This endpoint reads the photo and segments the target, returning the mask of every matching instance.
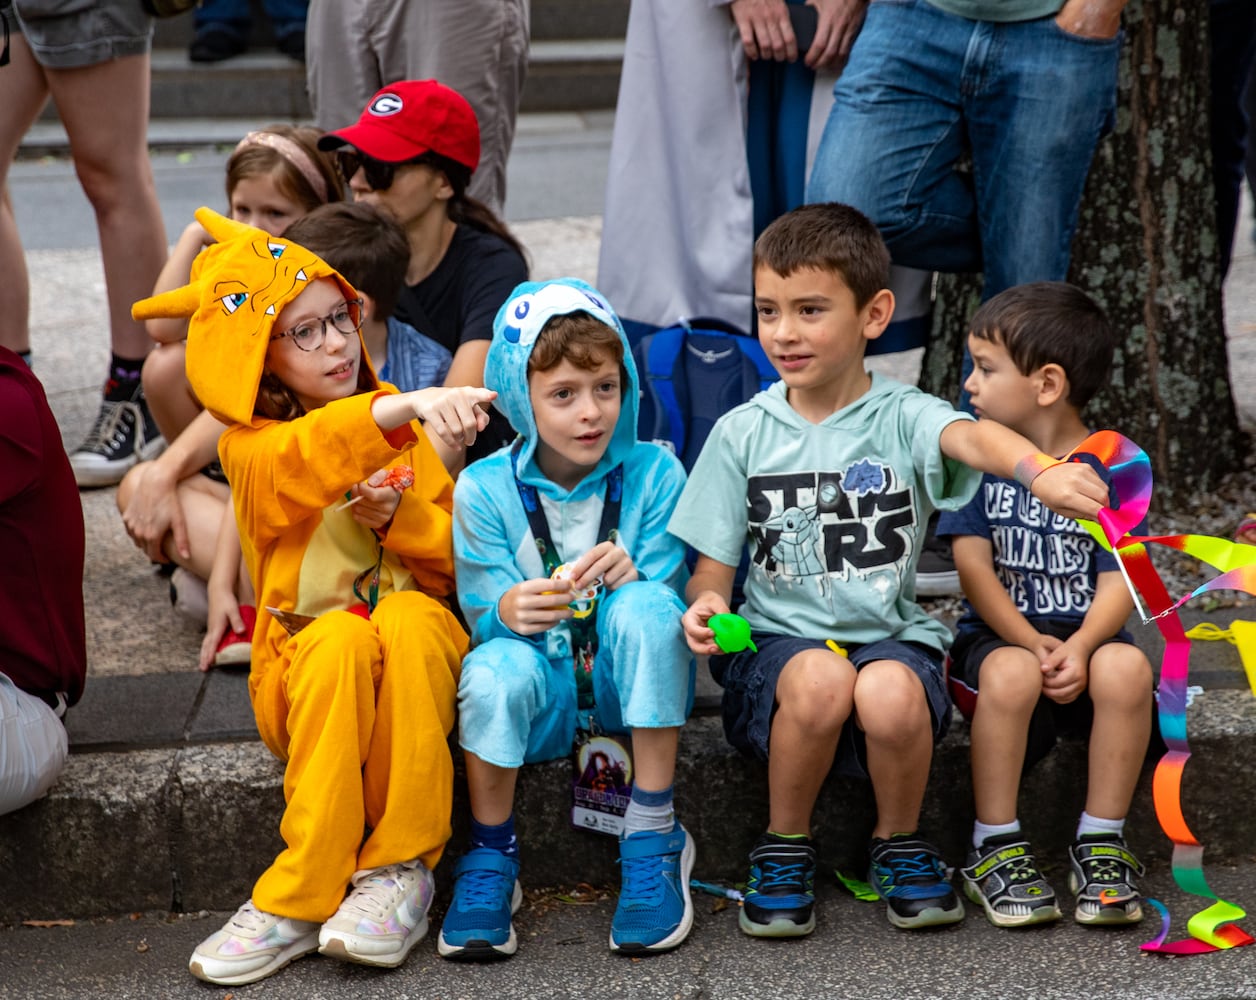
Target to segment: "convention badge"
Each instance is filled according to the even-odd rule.
[[[633,771],[630,751],[626,744],[618,738],[604,734],[593,735],[580,731],[573,751],[573,788],[572,827],[619,837],[624,830],[624,816],[630,800]]]

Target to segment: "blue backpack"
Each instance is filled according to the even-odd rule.
[[[673,450],[689,473],[717,419],[778,379],[757,339],[718,319],[702,318],[682,321],[642,337],[632,350],[641,386],[638,433],[641,440],[652,441]]]

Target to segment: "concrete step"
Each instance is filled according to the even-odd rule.
[[[274,51],[256,47],[252,51],[221,63],[191,63],[184,48],[155,48],[152,54],[151,120],[244,118],[283,121],[308,121],[311,117],[303,65]],[[613,109],[616,101],[624,44],[622,38],[534,40],[530,50],[529,72],[521,99],[522,113]],[[41,115],[44,121],[56,120],[56,106],[50,101]]]
[[[6,872],[0,922],[60,917],[84,917],[146,909],[229,910],[246,898],[253,881],[282,847],[277,833],[283,806],[283,767],[257,739],[242,671],[95,678],[66,722],[75,753],[50,796],[0,820],[0,870]],[[1183,812],[1212,864],[1250,853],[1250,803],[1256,800],[1256,770],[1249,766],[1256,729],[1256,705],[1235,648],[1224,642],[1195,643],[1191,680],[1204,688],[1188,711],[1188,734],[1193,756],[1184,784]],[[683,731],[676,781],[678,813],[699,843],[698,878],[744,880],[746,853],[767,822],[767,768],[737,755],[724,741],[714,686],[706,677],[694,715]],[[616,853],[612,839],[569,826],[571,765],[562,760],[523,768],[517,789],[516,814],[528,885],[613,884]],[[1058,865],[1085,799],[1086,747],[1079,741],[1065,741],[1025,779],[1020,799],[1022,820],[1042,855]],[[958,718],[934,756],[921,827],[954,864],[961,859],[972,820],[968,730]],[[861,876],[874,813],[870,785],[832,776],[821,796],[814,823],[825,866]],[[1167,865],[1171,845],[1159,829],[1151,801],[1153,757],[1144,768],[1128,827],[1130,843],[1147,864]],[[468,809],[460,757],[454,752],[459,774],[455,793],[453,855],[465,844]],[[1153,629],[1142,629],[1148,655],[1159,662]],[[444,892],[452,865],[446,859],[436,872]],[[1210,614],[1220,624],[1252,612]]]

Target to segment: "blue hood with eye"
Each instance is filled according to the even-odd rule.
[[[517,286],[495,317],[491,342],[485,364],[485,386],[499,393],[494,405],[503,412],[523,439],[518,465],[519,477],[549,495],[567,495],[541,473],[534,461],[537,433],[529,393],[527,364],[535,342],[545,324],[554,317],[583,311],[616,331],[624,349],[623,365],[626,375],[620,415],[605,454],[597,466],[568,496],[578,499],[587,492],[600,490],[601,478],[624,459],[637,442],[638,400],[638,376],[621,322],[600,293],[587,283],[570,277],[547,282],[526,282]]]

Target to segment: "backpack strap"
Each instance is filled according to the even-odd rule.
[[[641,340],[639,351],[645,362],[642,386],[648,386],[652,394],[654,420],[650,436],[656,440],[667,440],[673,442],[677,456],[683,454],[686,435],[685,421],[677,397],[673,374],[688,331],[679,325],[657,331]]]

